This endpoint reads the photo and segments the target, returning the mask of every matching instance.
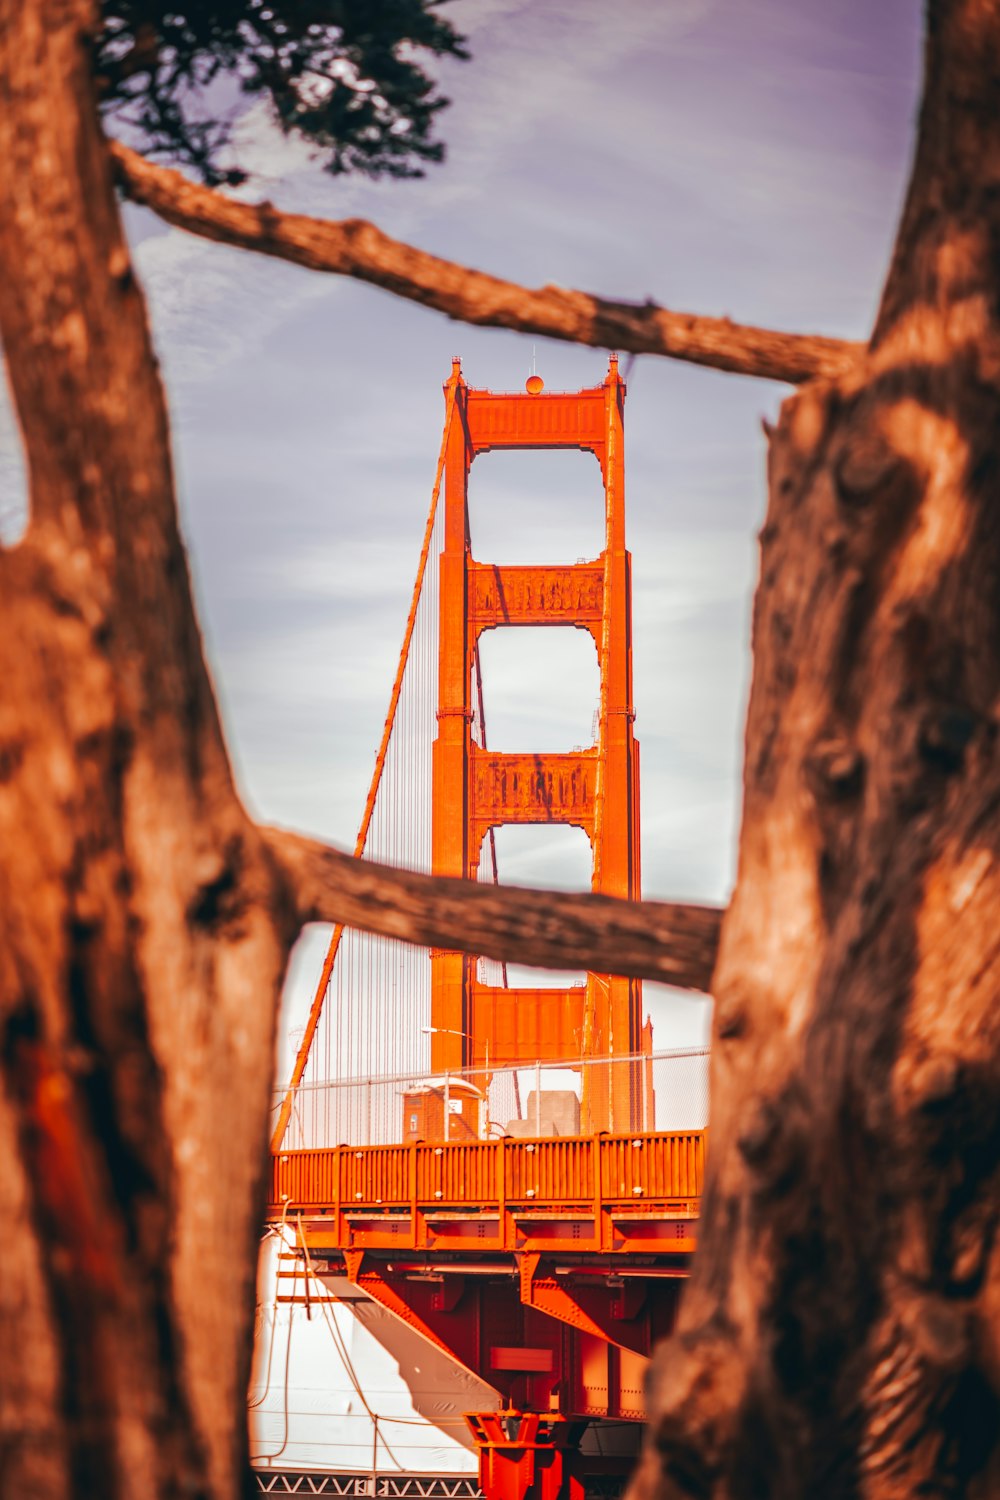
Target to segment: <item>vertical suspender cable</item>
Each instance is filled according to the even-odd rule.
[[[430,549],[455,402],[456,383],[453,378],[448,384],[445,424],[430,505],[414,587],[395,679],[371,782],[354,850],[355,858],[364,853],[398,705]],[[304,1074],[344,929],[343,924],[337,924],[334,929],[291,1077],[272,1137],[271,1150],[277,1152],[281,1147],[295,1095]]]

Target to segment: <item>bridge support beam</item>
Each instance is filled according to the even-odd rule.
[[[433,752],[432,868],[435,874],[477,879],[483,845],[491,829],[508,824],[562,824],[582,829],[592,845],[592,889],[634,901],[640,894],[638,747],[633,731],[630,558],[625,546],[624,473],[624,384],[613,356],[603,384],[582,391],[547,393],[535,376],[523,394],[469,389],[456,360],[447,389],[459,418],[449,429],[444,470],[444,542],[440,559],[438,729]],[[480,636],[486,631],[533,626],[585,629],[594,641],[600,670],[600,706],[595,744],[566,754],[497,754],[476,739],[474,685]],[[599,558],[558,566],[512,566],[473,558],[468,513],[469,472],[477,456],[497,450],[563,449],[590,452],[600,467],[605,505],[605,544]],[[597,1056],[608,1059],[597,1085],[586,1074],[581,1087],[582,1132],[648,1129],[654,1117],[650,1079],[634,1058],[643,1047],[641,985],[636,979],[592,974],[578,996],[536,988],[506,989],[503,1003],[517,1021],[507,1025],[500,1053],[506,1066]],[[436,1072],[476,1071],[485,1082],[498,1064],[497,1038],[491,1029],[501,1003],[495,990],[485,1005],[474,962],[458,953],[435,950],[431,957],[432,1068]]]
[[[478,1449],[481,1489],[486,1500],[585,1500],[579,1446],[588,1423],[569,1419],[561,1415],[508,1409],[504,1411],[466,1414],[466,1419]]]

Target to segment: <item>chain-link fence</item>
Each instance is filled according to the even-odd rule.
[[[304,1083],[297,1091],[283,1143],[286,1149],[393,1144],[418,1140],[467,1141],[505,1136],[544,1137],[612,1132],[701,1130],[709,1123],[708,1049],[690,1049],[615,1057],[530,1064],[516,1068],[440,1073],[399,1074]]]

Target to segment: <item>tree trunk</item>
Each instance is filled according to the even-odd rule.
[[[762,534],[738,880],[716,967],[710,1164],[699,1250],[675,1339],[659,1353],[651,1390],[652,1432],[636,1492],[720,1497],[979,1496],[1000,1491],[1000,1008],[1000,767],[997,737],[1000,686],[1000,6],[996,0],[933,0],[929,7],[926,86],[913,179],[875,333],[863,364],[788,399],[770,445],[768,517]]]
[[[0,1298],[0,1484],[6,1495],[231,1496],[245,1465],[244,1401],[277,992],[296,927],[264,844],[246,818],[233,787],[192,608],[186,563],[177,531],[164,400],[115,205],[106,148],[97,125],[88,39],[92,8],[81,0],[5,0],[0,6],[0,71],[7,82],[0,123],[0,321],[29,462],[33,514],[25,542],[0,556],[0,855],[0,1199],[5,1207]]]

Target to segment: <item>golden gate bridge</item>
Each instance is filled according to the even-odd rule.
[[[499,1393],[496,1406],[463,1414],[479,1455],[479,1488],[488,1500],[577,1500],[622,1469],[584,1440],[603,1424],[642,1422],[644,1372],[653,1344],[670,1332],[696,1234],[707,1124],[707,1061],[705,1051],[657,1052],[638,980],[593,973],[567,985],[514,984],[503,965],[449,951],[427,950],[339,927],[334,930],[290,1079],[276,1106],[268,1212],[293,1264],[291,1304],[330,1300],[346,1282]],[[497,393],[468,387],[457,359],[445,388],[444,432],[404,639],[356,848],[357,855],[441,875],[498,882],[496,829],[511,824],[569,825],[590,841],[593,890],[635,901],[640,895],[639,768],[632,694],[631,560],[625,544],[624,383],[613,355],[602,385],[552,394],[534,374],[523,392]],[[583,449],[600,464],[606,533],[600,556],[572,564],[513,566],[476,558],[469,522],[469,471],[477,456],[495,450]],[[488,743],[480,646],[484,632],[531,626],[574,628],[590,634],[601,680],[593,744],[562,753],[497,752]],[[351,1475],[309,1477],[314,1493],[376,1493],[375,1460],[365,1490],[350,1487]],[[417,1475],[417,1494],[444,1497],[448,1480]],[[284,1491],[300,1488],[304,1476],[283,1476]]]

